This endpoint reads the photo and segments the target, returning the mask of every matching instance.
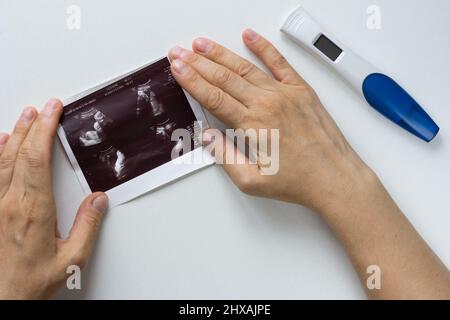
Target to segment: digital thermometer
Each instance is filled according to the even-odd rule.
[[[320,57],[337,71],[358,93],[362,95],[371,106],[386,117],[401,127],[418,137],[429,142],[437,135],[439,128],[431,118],[417,102],[398,84],[392,79],[379,71],[372,65],[354,53],[348,48],[338,41],[317,22],[311,16],[307,11],[300,7],[289,16],[281,30],[296,42],[309,51]]]

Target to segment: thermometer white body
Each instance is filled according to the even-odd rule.
[[[343,78],[374,108],[389,119],[418,137],[428,142],[432,140],[440,129],[417,102],[401,87],[392,79],[382,73],[374,66],[352,51],[328,32],[301,6],[288,17],[281,30],[297,43],[332,67]]]

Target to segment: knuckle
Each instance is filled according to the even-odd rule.
[[[291,101],[294,101],[301,102],[301,105],[309,105],[314,104],[314,103],[318,98],[315,93],[314,91],[309,85],[305,84],[300,84],[295,87],[295,91],[293,91],[291,95],[287,95]]]
[[[260,42],[258,48],[257,47],[257,52],[261,54],[266,52],[267,51],[271,48],[271,44],[266,40]]]
[[[287,67],[288,65],[288,63],[285,57],[276,51],[274,51],[272,61],[272,67],[275,69],[283,69]]]
[[[219,45],[213,44],[212,49],[211,47],[210,53],[211,57],[217,59],[223,56],[224,54],[224,49]]]
[[[188,76],[188,82],[190,85],[193,91],[198,91],[199,87],[199,84],[200,80],[199,75],[195,72],[190,72],[190,73]]]
[[[44,215],[40,213],[34,209],[30,209],[28,213],[26,214],[25,219],[26,223],[29,225],[34,225],[43,224],[48,221],[47,220]]]
[[[0,157],[0,170],[6,169],[10,169],[13,168],[15,163],[15,159],[13,157],[7,156],[4,156]]]
[[[21,121],[19,121],[15,126],[13,131],[13,135],[21,136],[25,136],[28,131],[28,130],[30,126],[28,123],[24,123]]]
[[[209,94],[208,93],[207,104],[208,108],[212,111],[216,111],[222,107],[225,101],[225,97],[224,92],[218,89],[213,89],[215,90],[211,90]]]
[[[18,216],[17,211],[17,200],[14,196],[14,198],[10,197],[5,197],[4,199],[3,197],[0,207],[0,209],[2,213],[1,218],[2,216],[2,224],[6,225],[11,224],[16,220]]]
[[[248,61],[244,61],[239,63],[236,69],[238,73],[240,76],[245,78],[247,76],[254,70],[254,65]]]
[[[257,188],[257,183],[256,179],[252,176],[248,174],[243,174],[239,176],[237,183],[238,188],[244,193],[249,194],[251,194],[250,195],[255,193]]]
[[[42,182],[37,179],[33,179],[32,177],[28,177],[30,178],[26,179],[25,185],[27,192],[28,195],[32,195],[45,194],[46,190],[43,185]]]
[[[54,219],[56,211],[56,207],[53,201],[48,199],[41,199],[39,197],[29,200],[28,209],[28,218],[31,222],[44,225],[48,225]]]
[[[28,146],[25,146],[21,147],[17,155],[18,160],[20,160],[25,161],[28,166],[28,167],[33,168],[39,168],[37,169],[44,167],[44,162],[41,156],[39,156],[37,152],[32,148]]]
[[[48,213],[57,209],[52,209],[53,205],[50,203],[44,202],[40,203],[36,198],[22,198],[17,195],[17,191],[13,193],[15,194],[9,193],[2,199],[0,207],[2,214],[3,222],[8,225],[14,224],[17,220],[24,226],[39,225],[48,225],[53,216]]]
[[[301,82],[303,83],[300,83],[295,86],[296,90],[300,92],[302,94],[310,96],[314,96],[315,94],[315,93],[311,86],[310,86],[305,82]]]
[[[84,220],[88,227],[95,232],[100,228],[101,221],[98,215],[89,214],[85,216]]]
[[[214,71],[213,78],[214,83],[220,86],[224,86],[225,85],[230,81],[232,76],[231,73],[231,72],[224,68],[218,68]]]

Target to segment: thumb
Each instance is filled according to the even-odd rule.
[[[240,151],[231,139],[230,139],[218,129],[207,129],[202,132],[202,145],[216,158],[216,163],[222,165],[227,174],[228,174],[235,185],[242,191],[249,194],[257,194],[261,178],[258,165],[256,163],[252,163],[244,153]]]
[[[108,199],[105,193],[94,193],[87,197],[80,206],[73,225],[66,243],[66,253],[71,263],[83,267],[91,254],[94,243],[104,215],[106,213],[108,206]]]

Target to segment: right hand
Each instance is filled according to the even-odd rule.
[[[274,79],[252,64],[217,44],[205,39],[197,39],[193,45],[194,52],[177,48],[171,50],[172,71],[179,84],[183,87],[209,111],[232,128],[249,129],[279,129],[279,172],[273,176],[262,175],[264,164],[225,164],[224,168],[240,189],[250,194],[302,204],[318,212],[341,241],[350,257],[369,296],[374,298],[397,299],[448,299],[450,295],[450,273],[417,233],[373,172],[363,162],[349,145],[313,90],[293,69],[282,56],[268,41],[248,29],[244,34],[244,41],[248,47],[272,72]],[[377,266],[382,272],[382,290],[371,290],[367,285],[367,266]],[[216,158],[223,159],[225,155],[216,153]]]
[[[179,84],[216,117],[232,128],[249,129],[279,129],[280,137],[279,145],[280,155],[279,173],[271,176],[261,175],[261,164],[224,164],[225,169],[235,184],[243,191],[252,195],[272,198],[304,205],[320,213],[328,209],[333,210],[338,203],[347,203],[355,192],[362,189],[369,183],[377,183],[377,178],[352,149],[333,120],[324,108],[315,92],[297,73],[271,43],[251,30],[245,30],[243,37],[245,44],[267,67],[273,73],[274,79],[251,63],[218,44],[206,39],[200,38],[193,42],[193,51],[175,47],[169,53],[173,74]],[[220,159],[224,154],[215,155]]]

